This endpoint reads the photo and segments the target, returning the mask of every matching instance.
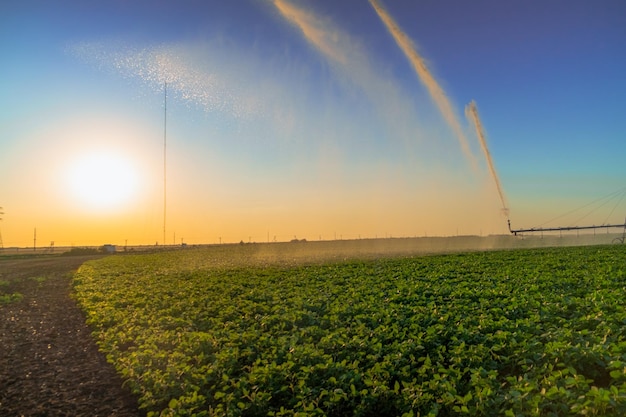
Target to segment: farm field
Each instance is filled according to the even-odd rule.
[[[96,346],[85,322],[85,316],[70,296],[72,274],[80,265],[95,256],[74,256],[68,257],[44,255],[40,256],[0,256],[0,416],[99,416],[136,417],[141,415],[137,408],[137,399],[131,396],[122,386],[122,380]]]
[[[528,249],[407,257],[329,259],[302,254],[300,243],[276,253],[260,250],[261,244],[184,250],[150,254],[107,257],[83,264],[74,277],[74,292],[100,347],[139,399],[140,407],[151,415],[326,415],[330,416],[453,415],[507,416],[546,415],[623,415],[626,411],[626,249],[623,245]]]

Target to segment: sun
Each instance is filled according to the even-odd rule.
[[[121,207],[128,203],[136,192],[138,187],[138,177],[132,163],[127,158],[113,153],[100,151],[82,155],[75,160],[68,172],[69,188],[74,198],[92,209],[111,209]]]

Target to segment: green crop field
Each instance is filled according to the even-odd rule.
[[[85,263],[74,277],[75,296],[85,310],[96,340],[150,415],[298,416],[310,415],[343,416],[511,416],[626,415],[626,245],[511,250],[408,257],[326,260],[284,252],[274,255],[259,252],[262,245],[244,245],[111,257]]]

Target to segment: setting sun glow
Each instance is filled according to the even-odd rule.
[[[122,206],[131,199],[137,188],[137,175],[131,163],[124,157],[108,153],[98,152],[79,157],[70,168],[68,175],[70,192],[77,202],[87,205],[91,209],[110,209]]]

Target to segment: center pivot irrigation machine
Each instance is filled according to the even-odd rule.
[[[573,231],[603,229],[610,229],[614,228],[623,229],[622,236],[614,238],[612,243],[625,243],[626,239],[626,217],[624,223],[612,224],[604,223],[599,225],[583,226],[540,227],[514,229],[512,228],[510,219],[507,219],[508,227],[510,233],[516,236],[526,233],[561,232],[564,231]],[[617,202],[611,211],[610,216],[620,203],[626,196],[626,188],[625,188],[593,202],[584,207],[588,206],[602,200],[609,199],[598,207],[592,210],[583,217],[585,217],[602,206],[606,204],[612,199],[619,197]]]
[[[617,237],[613,240],[615,244],[616,243],[624,243],[626,239],[626,218],[623,224],[606,224],[602,225],[582,226],[575,226],[553,227],[546,228],[540,227],[535,228],[519,229],[512,229],[511,226],[510,220],[507,220],[509,230],[513,235],[517,236],[518,234],[529,233],[560,231],[584,230],[597,229],[623,228],[623,233],[621,237]]]

